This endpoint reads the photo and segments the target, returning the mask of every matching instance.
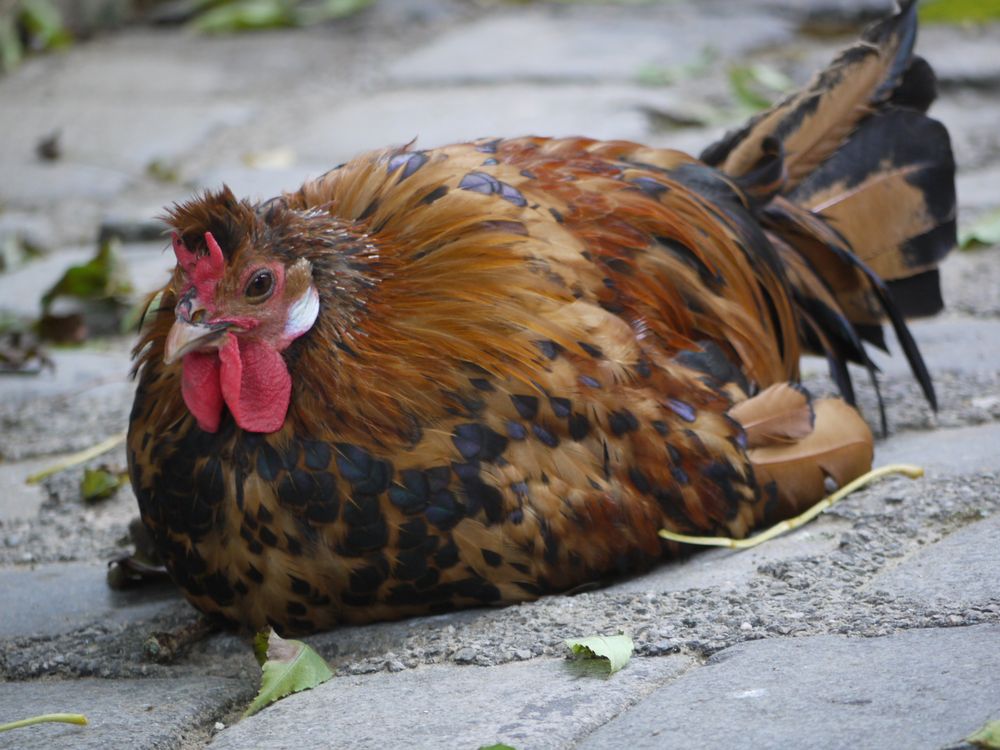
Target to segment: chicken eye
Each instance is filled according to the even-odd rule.
[[[261,302],[268,298],[272,292],[274,287],[274,275],[269,269],[261,269],[252,276],[245,289],[245,296],[250,300],[256,302]]]

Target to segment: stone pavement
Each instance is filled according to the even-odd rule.
[[[290,697],[249,720],[236,721],[256,688],[258,669],[247,644],[231,634],[214,635],[167,665],[148,658],[147,637],[192,621],[195,613],[168,587],[114,593],[104,583],[105,562],[123,551],[136,502],[128,489],[94,505],[79,500],[80,467],[28,486],[25,476],[123,429],[130,405],[127,339],[108,339],[54,352],[55,371],[0,381],[0,723],[48,711],[86,712],[90,726],[40,726],[0,735],[0,748],[473,748],[502,741],[516,748],[954,748],[989,719],[1000,719],[1000,299],[1000,257],[995,249],[953,255],[942,269],[949,312],[913,327],[937,383],[941,409],[931,414],[899,357],[880,359],[891,430],[878,447],[877,462],[906,461],[927,467],[923,480],[891,479],[856,494],[811,525],[750,552],[711,551],[603,589],[519,606],[336,630],[307,640],[329,659],[337,677],[318,689]],[[0,243],[16,234],[50,250],[46,256],[0,275],[0,310],[34,316],[41,293],[69,265],[91,255],[101,230],[134,228],[123,252],[138,288],[151,290],[164,280],[171,256],[141,231],[165,204],[225,181],[239,193],[265,198],[368,148],[419,138],[423,146],[484,135],[549,134],[627,138],[696,151],[739,117],[725,73],[732,64],[763,61],[802,81],[845,40],[836,34],[886,10],[883,0],[750,0],[602,6],[587,3],[486,5],[453,0],[382,0],[359,17],[326,28],[209,39],[178,30],[129,29],[29,62],[0,81]],[[951,129],[961,170],[958,188],[963,222],[1000,205],[1000,23],[982,28],[927,27],[919,47],[940,72],[943,94],[936,111]],[[620,631],[632,634],[638,653],[623,671],[607,679],[599,668],[564,660],[563,638]],[[38,162],[35,143],[53,131],[61,132],[62,159]],[[804,369],[811,388],[829,389],[822,362],[809,360]],[[868,415],[876,415],[874,393],[859,377],[860,400]],[[120,447],[91,464],[125,465]],[[669,85],[642,85],[655,72],[673,79]],[[676,126],[708,116],[708,126]]]

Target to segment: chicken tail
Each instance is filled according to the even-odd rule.
[[[874,381],[875,368],[865,351],[864,342],[886,349],[881,323],[888,318],[928,402],[936,409],[936,395],[929,375],[904,318],[932,314],[943,308],[937,264],[956,243],[955,167],[946,127],[924,114],[936,95],[936,79],[928,62],[912,54],[917,30],[916,2],[905,0],[897,14],[867,28],[858,43],[846,49],[808,85],[706,149],[700,157],[739,185],[783,262],[797,309],[799,335],[805,348],[828,358],[832,376],[848,403],[855,403],[847,361],[866,365]]]

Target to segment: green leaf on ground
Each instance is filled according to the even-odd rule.
[[[209,33],[228,33],[251,30],[311,25],[348,17],[372,5],[375,0],[315,0],[309,3],[298,0],[195,0],[196,15],[192,23],[197,30]]]
[[[574,655],[581,656],[585,658],[603,658],[609,661],[611,675],[626,666],[634,650],[633,640],[628,635],[618,635],[616,636],[594,636],[582,638],[567,639],[565,643]]]
[[[227,33],[248,30],[255,30],[285,27],[297,25],[296,5],[288,0],[235,0],[203,11],[194,21],[193,25],[197,30],[208,33]]]
[[[655,86],[664,86],[673,84],[698,77],[713,69],[720,56],[718,49],[710,45],[705,45],[693,60],[681,64],[664,66],[650,65],[644,65],[637,70],[636,78],[640,85]]]
[[[19,64],[23,56],[24,50],[14,17],[0,12],[0,72],[11,70]]]
[[[919,5],[918,12],[921,21],[927,23],[984,23],[1000,19],[1000,0],[925,0]]]
[[[127,476],[125,472],[114,472],[105,466],[94,469],[85,469],[83,478],[81,482],[81,494],[84,501],[89,502],[94,502],[108,498],[115,493],[125,481]]]
[[[729,83],[734,96],[744,106],[755,111],[770,107],[779,96],[792,88],[794,83],[783,73],[770,65],[759,63],[754,65],[734,66],[729,70]]]
[[[150,161],[146,166],[146,174],[150,177],[160,182],[167,183],[178,183],[180,180],[180,172],[177,166],[168,160],[158,158]]]
[[[308,23],[316,23],[348,17],[372,5],[375,0],[326,0],[318,6],[320,7],[307,11],[303,8],[303,22]]]
[[[33,47],[39,49],[54,49],[68,46],[72,41],[72,37],[63,22],[62,16],[57,6],[50,0],[21,0],[21,7],[20,20],[26,32],[33,41]]]
[[[67,46],[72,43],[72,35],[63,23],[62,15],[57,4],[51,0],[7,0],[7,2],[0,1],[0,72],[9,71],[18,65],[28,51],[38,51],[55,49]]]
[[[978,731],[966,738],[966,741],[976,747],[986,750],[1000,750],[1000,720],[997,720],[989,722]]]
[[[114,238],[101,243],[96,255],[85,263],[70,267],[53,287],[46,291],[42,298],[43,311],[47,312],[53,301],[59,297],[73,297],[85,300],[121,300],[129,295],[132,289],[125,267],[118,253],[119,242]]]
[[[252,715],[268,705],[293,693],[313,688],[332,678],[333,674],[326,662],[310,647],[301,641],[282,639],[269,627],[255,636],[254,651],[262,670],[261,687],[256,697],[244,713],[244,717]]]
[[[961,248],[966,249],[996,245],[1000,245],[1000,208],[985,216],[968,227],[960,229],[959,236],[959,244]]]

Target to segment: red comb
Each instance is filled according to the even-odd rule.
[[[213,273],[220,278],[224,270],[225,262],[221,248],[215,240],[211,232],[205,232],[205,239],[209,252],[208,261],[209,259],[209,266]]]
[[[214,288],[223,276],[225,268],[225,260],[221,249],[210,231],[204,234],[208,254],[200,256],[187,249],[180,239],[179,235],[175,231],[172,235],[173,248],[178,263],[195,287],[199,297],[204,302],[208,302],[214,294]]]
[[[192,271],[197,262],[197,256],[186,248],[181,241],[178,233],[173,232],[171,236],[173,248],[178,263],[188,274]]]

